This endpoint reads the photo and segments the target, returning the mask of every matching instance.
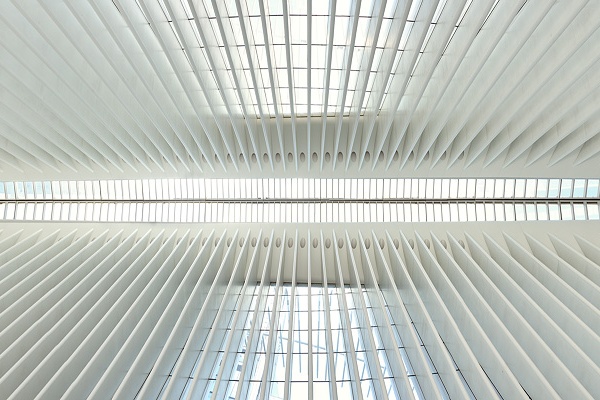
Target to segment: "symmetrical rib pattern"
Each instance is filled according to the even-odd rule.
[[[282,173],[288,171],[369,174],[373,170],[391,174],[400,170],[468,170],[477,175],[506,167],[518,176],[525,165],[543,174],[547,168],[562,177],[561,163],[572,166],[571,176],[582,176],[599,160],[600,8],[595,1],[458,0],[368,1],[255,1],[179,0],[42,2],[8,0],[0,4],[0,83],[2,90],[0,105],[0,168],[6,174],[96,174],[129,176],[133,173],[182,175],[207,171],[223,174],[230,171]]]
[[[397,226],[295,230],[292,226],[240,229],[175,227],[47,225],[40,229],[16,222],[0,234],[0,392],[3,398],[189,398],[289,398],[294,395],[327,398],[445,398],[597,398],[600,393],[600,309],[600,242],[597,237],[581,237],[582,223],[572,222],[550,230],[551,223],[532,223],[520,229],[501,223],[458,228],[454,225],[430,225],[408,232]]]
[[[600,399],[600,175],[600,2],[592,0],[80,0],[74,1],[0,0],[0,399],[365,399]]]

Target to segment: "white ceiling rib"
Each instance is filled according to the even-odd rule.
[[[600,235],[600,1],[587,0],[0,0],[0,398],[298,398],[414,399],[431,398],[600,398]]]
[[[153,0],[134,3],[117,0],[113,2],[2,2],[0,23],[3,39],[0,61],[3,95],[0,104],[0,136],[3,141],[0,169],[12,179],[23,173],[120,176],[135,173],[178,176],[207,172],[222,176],[233,171],[246,176],[258,170],[276,177],[291,171],[308,176],[311,167],[331,176],[381,174],[389,176],[406,169],[425,176],[432,169],[437,175],[494,174],[500,169],[513,176],[528,167],[530,176],[542,176],[547,168],[556,176],[584,176],[600,157],[599,120],[600,7],[594,2],[579,1],[535,2],[516,0],[478,2],[422,0],[408,2],[364,0],[360,1],[296,2]]]
[[[316,398],[359,398],[368,384],[379,399],[464,397],[485,398],[595,398],[600,390],[598,337],[599,319],[600,248],[597,236],[581,237],[583,223],[574,222],[549,233],[541,222],[518,226],[502,223],[459,226],[450,224],[424,225],[409,233],[394,227],[323,226],[317,229],[278,225],[233,228],[225,226],[190,227],[90,224],[83,229],[72,224],[48,224],[42,228],[15,222],[13,232],[0,231],[0,298],[5,306],[0,313],[0,390],[8,398],[135,398],[184,398],[209,397],[256,398],[277,384],[273,376],[284,376],[286,391],[294,390],[294,381],[310,380]],[[315,368],[308,378],[297,370],[290,387],[290,369],[282,366],[281,359],[290,363],[297,352],[308,353],[314,364],[323,359],[329,368]],[[296,347],[301,338],[288,334],[299,329],[307,331],[309,347]],[[291,290],[320,301],[288,302]],[[337,373],[341,354],[348,364],[345,376]],[[331,393],[316,382],[330,382]],[[335,385],[345,379],[347,387]]]

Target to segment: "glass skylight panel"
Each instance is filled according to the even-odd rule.
[[[560,197],[562,198],[566,198],[571,197],[572,193],[572,185],[573,183],[571,179],[563,179],[561,180],[560,193]]]
[[[537,183],[537,188],[536,197],[546,197],[548,193],[548,179],[539,179]]]
[[[271,178],[267,179],[154,179],[130,180],[0,182],[1,218],[35,220],[137,221],[214,222],[262,222],[253,213],[258,213],[268,222],[392,222],[415,221],[454,221],[466,219],[476,221],[508,220],[516,209],[517,217],[529,220],[597,219],[599,179],[416,179],[359,179]],[[577,200],[576,206],[565,209],[565,216],[546,213],[547,206],[571,204],[572,200]],[[466,204],[465,211],[450,212],[458,206],[459,210]],[[136,213],[129,211],[136,204],[140,206]],[[498,212],[498,205],[505,205],[502,212]],[[142,214],[150,211],[151,217]],[[557,198],[559,186],[561,197]],[[100,207],[100,216],[95,210]]]
[[[587,216],[589,220],[596,220],[600,219],[599,210],[599,208],[597,204],[587,204]]]
[[[587,182],[587,186],[586,197],[595,197],[599,196],[599,185],[600,181],[597,179],[589,179]]]
[[[179,19],[183,14],[188,21],[174,21],[163,0],[159,0],[158,4],[163,20],[169,23],[174,42],[184,53],[193,69],[190,52],[200,51],[202,61],[208,65],[215,83],[225,100],[237,99],[239,103],[234,109],[243,104],[255,117],[260,117],[259,102],[268,117],[288,116],[293,112],[299,116],[306,115],[310,109],[312,115],[358,112],[362,114],[367,106],[378,109],[382,105],[367,102],[373,86],[373,75],[380,71],[381,51],[393,41],[388,38],[397,1],[387,1],[383,11],[375,1],[363,1],[357,10],[353,1],[338,1],[334,10],[330,10],[328,2],[313,2],[309,16],[306,2],[275,2],[261,3],[257,1],[242,3],[240,16],[235,2],[226,2],[216,13],[211,2],[206,0],[194,3],[195,13],[187,1],[171,4]],[[326,70],[327,66],[327,54],[330,35],[332,39],[331,79],[326,88],[324,77],[328,74],[322,73],[322,79],[311,78],[310,88],[306,79],[312,69]],[[372,43],[377,47],[371,68],[362,71],[364,84],[357,86],[359,75],[354,72],[363,70],[370,52],[364,49]],[[250,63],[247,46],[258,74],[256,85],[250,73]],[[376,35],[374,26],[379,11],[384,12],[381,28]],[[192,29],[184,33],[186,43],[175,28],[176,23]],[[419,9],[420,2],[415,0],[412,5],[409,21]],[[352,25],[356,17],[359,26],[352,41]],[[230,50],[235,65],[231,65],[225,46]],[[331,19],[335,19],[333,32],[328,32]],[[305,65],[310,51],[312,66]],[[350,46],[354,48],[352,58],[348,58]],[[234,88],[234,73],[240,88]],[[406,38],[401,41],[400,49],[404,49]],[[311,43],[310,50],[308,46],[309,26]],[[412,23],[408,23],[405,32],[409,32]],[[364,99],[360,105],[354,97]],[[309,89],[311,94],[310,105],[307,97]],[[268,30],[263,32],[263,19]],[[288,31],[283,19],[287,17]],[[291,81],[287,74],[291,69]],[[217,18],[222,20],[220,28]],[[194,20],[197,15],[201,21]],[[273,99],[273,90],[277,93]]]
[[[536,197],[537,181],[538,180],[532,179],[527,179],[526,182],[525,197],[529,198],[533,198]]]
[[[573,197],[584,197],[585,193],[585,188],[586,180],[584,179],[576,179],[574,180],[573,193]]]
[[[572,220],[573,218],[573,209],[572,204],[561,204],[560,209],[561,216],[562,220]]]

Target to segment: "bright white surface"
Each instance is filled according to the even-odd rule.
[[[0,182],[0,200],[115,200],[119,201],[142,200],[163,200],[167,201],[188,200],[287,200],[307,199],[312,200],[353,200],[359,201],[394,199],[437,200],[446,199],[510,199],[519,198],[536,200],[549,199],[594,199],[600,197],[598,179],[485,179],[481,178],[463,179],[434,178],[426,179],[362,179],[280,178],[262,179],[201,179],[157,179],[62,181],[34,181]]]
[[[399,171],[426,177],[432,168],[437,176],[500,176],[552,176],[556,177],[589,176],[600,154],[598,92],[600,85],[600,6],[594,1],[527,2],[523,0],[439,1],[254,1],[169,0],[96,2],[24,2],[13,0],[0,4],[3,46],[0,52],[1,83],[4,90],[0,106],[0,168],[8,180],[34,174],[41,179],[63,179],[67,174],[78,179],[144,176],[187,177],[207,173],[225,177],[233,171],[248,178],[260,173],[283,177],[289,170],[308,176],[315,170],[340,178],[346,172],[358,177],[397,176]]]
[[[40,230],[31,224],[15,223],[0,233],[0,304],[6,305],[0,312],[0,390],[8,398],[96,398],[115,397],[170,398],[184,393],[200,397],[212,388],[216,398],[222,399],[229,390],[239,400],[258,394],[267,398],[312,390],[313,396],[326,392],[338,399],[361,393],[367,398],[434,398],[446,392],[452,397],[497,398],[496,389],[504,398],[559,397],[576,393],[578,398],[595,398],[599,392],[600,354],[597,348],[599,325],[600,244],[591,224],[573,221],[551,226],[535,222],[467,225],[425,224],[405,232],[394,225],[343,227],[296,228],[292,225],[229,228],[215,225],[193,226],[114,224],[71,225],[50,223]],[[324,287],[333,292],[332,296],[319,296]],[[296,364],[295,354],[309,354]]]
[[[595,179],[354,179],[293,179],[168,179],[29,182],[0,182],[0,200],[10,200],[0,203],[0,220],[51,221],[157,222],[282,223],[444,222],[475,221],[599,220],[599,181]]]

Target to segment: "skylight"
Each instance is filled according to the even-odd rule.
[[[204,348],[211,346],[219,348],[216,358],[212,359],[208,351],[201,349],[193,372],[200,371],[199,363],[210,361],[208,382],[189,377],[182,396],[201,396],[204,389],[204,399],[215,395],[219,398],[259,398],[262,391],[268,391],[267,399],[307,399],[312,392],[314,399],[349,399],[357,392],[361,392],[364,399],[376,399],[382,394],[375,391],[384,389],[389,400],[401,399],[395,379],[402,379],[393,372],[405,375],[416,399],[425,399],[390,308],[384,298],[368,293],[366,288],[355,289],[347,285],[343,287],[316,285],[272,284],[268,286],[247,289],[249,293],[240,294],[236,303],[235,314],[229,321],[224,337],[211,337],[212,343],[205,343]],[[429,363],[430,371],[443,398],[448,396],[438,372],[422,343],[420,349]],[[232,373],[222,380],[221,365],[232,365]],[[397,356],[403,361],[394,365],[396,372],[387,358]],[[391,341],[398,351],[383,346]],[[415,335],[419,335],[416,326],[411,322]],[[372,305],[373,300],[384,303]],[[364,317],[366,326],[359,323]],[[465,382],[467,393],[471,392]],[[239,385],[248,380],[248,385]],[[261,302],[261,294],[266,300]]]
[[[599,179],[593,179],[370,179],[317,179],[291,178],[287,179],[163,179],[70,181],[0,182],[0,219],[17,220],[138,222],[287,223],[424,222],[570,220],[599,220]]]
[[[395,76],[399,60],[406,49],[411,34],[416,37],[424,34],[423,29],[413,30],[416,20],[423,21],[428,36],[420,49],[409,49],[423,52],[446,3],[422,5],[422,1],[400,2],[393,0],[382,2],[366,0],[359,3],[351,1],[290,2],[232,1],[216,2],[202,1],[192,4],[184,0],[180,3],[159,1],[136,3],[151,27],[166,21],[169,25],[177,45],[183,52],[192,70],[210,70],[215,78],[215,83],[222,96],[230,101],[231,112],[256,117],[323,115],[360,115],[369,110],[378,112]],[[468,7],[469,1],[461,14],[461,19]],[[404,81],[401,75],[396,81]]]
[[[407,200],[431,201],[448,199],[467,200],[504,200],[525,199],[529,200],[556,199],[594,199],[599,197],[599,179],[516,179],[498,178],[494,179],[474,178],[419,178],[325,179],[313,178],[225,179],[198,179],[89,180],[83,181],[17,181],[0,182],[0,200],[46,200],[131,201],[206,201],[267,201],[305,200],[332,201],[384,201]]]

